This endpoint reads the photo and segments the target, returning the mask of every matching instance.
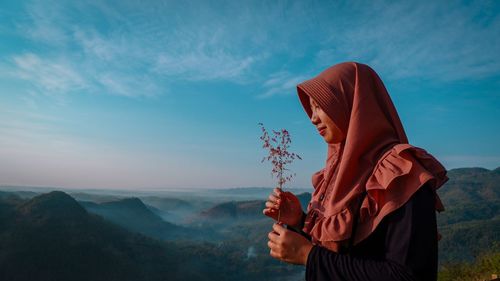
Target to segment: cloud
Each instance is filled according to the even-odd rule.
[[[248,57],[238,58],[222,51],[210,53],[203,51],[198,51],[194,52],[190,52],[178,55],[162,54],[158,55],[157,63],[155,67],[155,71],[166,76],[171,76],[182,77],[182,79],[199,81],[206,80],[229,80],[241,77],[250,69],[256,58],[250,56]]]
[[[305,80],[308,73],[317,73],[322,69],[337,62],[355,60],[367,63],[388,79],[413,78],[426,78],[441,82],[468,79],[480,79],[497,75],[500,71],[500,57],[496,55],[500,39],[496,34],[500,28],[500,14],[491,11],[499,10],[496,4],[474,2],[470,5],[453,2],[435,2],[421,3],[397,2],[375,3],[363,1],[346,4],[328,2],[317,4],[297,1],[291,3],[221,2],[216,5],[203,1],[184,3],[174,1],[150,2],[146,5],[133,1],[121,1],[117,4],[99,1],[42,3],[34,1],[26,4],[27,18],[19,21],[19,32],[39,47],[28,52],[17,53],[10,57],[21,58],[30,55],[55,66],[50,71],[57,74],[56,63],[69,71],[57,80],[50,75],[38,76],[16,64],[20,77],[45,90],[62,91],[72,87],[130,97],[145,96],[136,92],[134,88],[141,84],[149,85],[148,96],[162,94],[169,84],[215,81],[263,85],[259,98],[270,97],[289,92],[300,79]],[[140,77],[137,82],[131,82],[134,77]],[[52,80],[41,78],[50,76]]]
[[[58,94],[71,92],[80,90],[88,87],[88,84],[85,78],[68,62],[63,59],[59,60],[51,60],[43,59],[32,53],[27,53],[20,55],[14,56],[13,59],[15,66],[17,70],[16,73],[18,77],[29,81],[42,91],[49,93],[54,93]]]
[[[75,42],[77,42],[83,50],[85,54],[89,56],[94,57],[101,60],[109,61],[116,57],[119,54],[123,52],[120,47],[122,47],[116,42],[104,38],[94,30],[83,30],[79,28],[75,30],[74,35]]]
[[[35,1],[27,3],[25,7],[28,16],[17,25],[21,35],[41,47],[36,49],[11,55],[11,59],[14,63],[10,66],[16,78],[29,82],[31,86],[38,90],[53,96],[78,91],[120,95],[128,97],[153,96],[165,93],[169,83],[183,81],[187,82],[224,80],[236,83],[248,81],[252,68],[266,57],[265,52],[244,51],[240,48],[247,38],[236,33],[235,27],[225,27],[217,20],[200,25],[198,20],[183,24],[183,18],[165,17],[162,13],[172,11],[164,9],[179,4],[171,3],[166,7],[157,3],[145,6],[129,1],[120,2],[120,6],[112,7],[99,1],[76,4],[71,2],[43,4]],[[199,11],[199,18],[209,17],[214,12],[212,8],[211,12]],[[192,13],[191,7],[185,8],[178,13]],[[88,14],[88,20],[83,21],[79,14]],[[132,12],[137,17],[129,17]]]
[[[112,73],[108,73],[100,76],[96,78],[108,93],[118,95],[129,97],[134,97],[143,96],[150,97],[155,96],[165,90],[160,87],[157,83],[152,80],[147,76],[141,75],[136,75],[132,76],[128,75],[117,75]]]
[[[66,30],[63,29],[67,26],[57,23],[67,22],[65,18],[65,11],[62,10],[63,6],[57,3],[44,2],[38,1],[26,2],[26,13],[28,14],[28,18],[17,24],[20,31],[20,34],[35,41],[41,42],[53,46],[60,46],[67,43],[68,39],[68,35]]]
[[[334,61],[351,60],[359,60],[373,66],[391,79],[410,78],[428,78],[438,81],[453,81],[467,79],[480,79],[497,75],[500,71],[500,58],[497,54],[500,43],[500,37],[496,35],[500,29],[500,14],[490,12],[496,9],[488,4],[475,2],[470,5],[464,5],[458,2],[434,2],[425,3],[415,2],[366,3],[365,7],[356,9],[357,17],[351,20],[348,28],[334,30],[316,54],[316,62],[324,67]],[[347,12],[340,10],[339,14]]]
[[[277,95],[285,95],[296,94],[296,85],[310,78],[309,76],[303,75],[295,75],[285,71],[281,71],[270,75],[272,77],[264,82],[264,86],[265,92],[257,96],[257,98],[268,98]]]

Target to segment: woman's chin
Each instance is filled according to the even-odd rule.
[[[339,143],[343,141],[343,139],[339,140],[338,140],[334,138],[330,138],[324,137],[325,142],[329,144],[335,144]]]

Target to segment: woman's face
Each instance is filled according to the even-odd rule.
[[[332,144],[341,142],[345,139],[345,135],[341,131],[335,124],[331,118],[324,112],[314,100],[310,96],[310,103],[312,112],[311,121],[315,126],[318,130],[320,135],[324,138],[327,143]]]

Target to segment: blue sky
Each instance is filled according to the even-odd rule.
[[[289,186],[310,188],[310,175],[323,167],[327,147],[309,121],[298,100],[295,89],[296,84],[317,74],[328,66],[344,61],[359,61],[372,66],[382,78],[396,106],[411,144],[424,148],[442,162],[446,168],[469,167],[495,168],[500,165],[500,12],[500,1],[139,1],[1,1],[0,10],[0,184],[94,188],[157,188],[275,186],[269,163],[259,163],[265,152],[261,147],[259,121],[271,129],[287,128],[293,139],[291,150],[304,158],[291,166],[297,176]]]

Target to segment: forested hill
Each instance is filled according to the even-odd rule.
[[[0,191],[0,280],[204,280],[237,280],[242,281],[259,280],[303,280],[304,271],[303,267],[284,264],[270,257],[267,245],[267,235],[274,221],[261,214],[267,195],[255,201],[255,192],[247,188],[242,191],[244,195],[238,195],[238,189],[231,189],[229,195],[218,189],[215,197],[189,197],[187,193],[177,197],[163,193],[141,196],[128,193],[127,197],[103,192],[91,194],[77,193],[78,198],[90,201],[77,201],[66,193],[58,191],[41,194],[31,191],[18,190],[9,192]],[[478,168],[451,169],[448,173],[450,180],[438,190],[446,210],[438,215],[438,226],[443,238],[439,242],[440,257],[440,280],[454,280],[458,275],[477,276],[499,272],[500,263],[498,259],[499,247],[500,220],[499,216],[500,168],[493,170]],[[297,193],[305,210],[311,193]],[[461,262],[473,262],[478,257],[480,258],[474,266],[465,265]],[[265,194],[263,190],[257,189],[257,194]]]
[[[493,170],[481,168],[467,168],[453,169],[448,172],[449,180],[438,192],[445,206],[445,211],[438,214],[439,230],[443,237],[439,244],[440,250],[440,259],[441,263],[465,261],[471,261],[485,251],[500,251],[499,245],[500,221],[500,167]]]
[[[256,267],[255,262],[260,260],[248,260],[246,253],[239,254],[232,245],[200,243],[181,243],[161,242],[136,233],[132,233],[96,215],[90,214],[75,200],[64,192],[54,191],[26,200],[14,195],[1,194],[0,200],[0,280],[25,281],[89,280],[98,281],[129,280],[133,281],[176,280],[255,280],[272,280],[265,278],[276,275],[286,276],[286,267],[279,268],[272,262],[258,267],[258,271],[247,269]]]
[[[445,206],[453,207],[455,205],[480,203],[489,202],[497,202],[500,198],[500,167],[493,170],[489,170],[484,168],[465,168],[453,169],[448,171],[448,177],[451,179],[438,191]]]

